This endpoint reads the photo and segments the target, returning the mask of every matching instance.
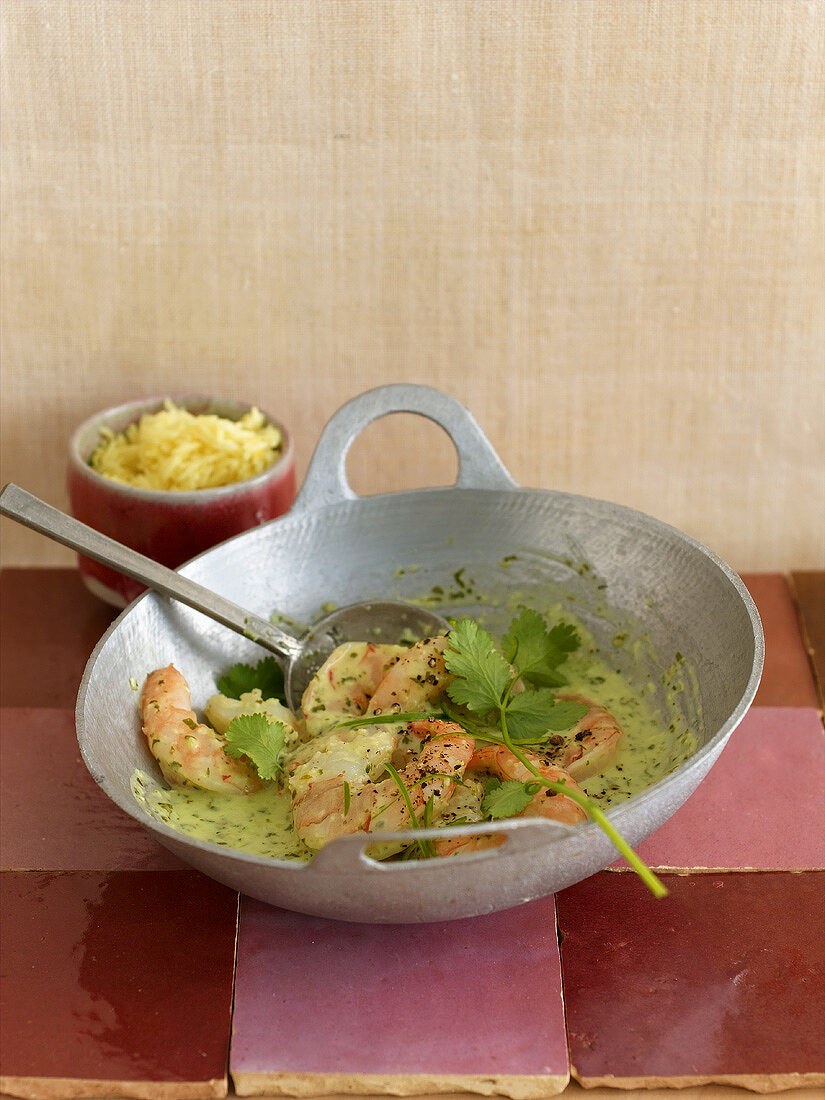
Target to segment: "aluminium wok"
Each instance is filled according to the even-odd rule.
[[[685,534],[633,509],[566,493],[521,488],[513,481],[470,413],[455,400],[425,386],[391,385],[364,393],[339,409],[322,433],[300,493],[290,514],[235,537],[189,562],[180,571],[262,616],[276,612],[297,623],[310,623],[325,603],[345,604],[372,597],[420,599],[440,593],[442,614],[479,615],[493,632],[508,625],[507,597],[540,607],[557,594],[632,682],[657,684],[654,704],[669,706],[665,673],[680,653],[690,674],[677,702],[686,725],[698,735],[699,748],[662,780],[607,812],[610,820],[634,847],[677,811],[706,775],[754,698],[765,650],[757,611],[741,580],[720,558]],[[491,831],[505,836],[502,846],[454,858],[382,863],[368,857],[375,836],[362,833],[332,841],[308,863],[272,859],[229,849],[176,832],[135,801],[130,784],[136,768],[161,781],[140,729],[133,682],[173,660],[189,681],[196,710],[215,692],[216,675],[237,661],[257,662],[263,654],[253,643],[180,604],[148,592],[123,612],[101,639],[85,670],[76,706],[80,750],[91,775],[112,800],[181,860],[234,889],[285,909],[349,921],[410,923],[460,918],[500,910],[558,891],[611,864],[618,854],[598,826],[590,822],[572,827],[546,820],[519,819],[451,828],[454,834]],[[460,467],[455,486],[359,498],[348,485],[344,464],[349,447],[365,426],[382,415],[413,412],[439,423],[455,444]],[[630,642],[614,650],[617,632]],[[417,836],[445,835],[424,829]]]

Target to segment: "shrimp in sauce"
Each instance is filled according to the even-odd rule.
[[[458,724],[437,720],[415,722],[417,736],[423,737],[420,750],[399,774],[406,796],[393,777],[362,782],[354,788],[342,773],[309,782],[304,788],[296,790],[293,805],[293,820],[297,834],[309,848],[317,849],[336,837],[361,831],[368,832],[404,830],[411,827],[410,805],[416,821],[420,821],[429,803],[434,819],[447,803],[472,756],[475,746],[474,740]]]
[[[562,733],[554,733],[549,736],[547,751],[542,753],[551,762],[564,770],[577,781],[584,779],[604,769],[613,759],[618,751],[623,734],[621,727],[616,718],[602,706],[583,696],[572,694],[559,694],[556,699],[581,703],[588,708],[586,714],[570,729]]]
[[[369,701],[366,711],[368,715],[390,715],[405,712],[436,709],[452,677],[447,670],[444,655],[449,643],[447,636],[437,636],[422,640],[408,649],[388,671],[376,688]]]
[[[363,715],[375,691],[401,657],[409,652],[407,646],[354,642],[338,646],[315,674],[304,692],[301,705],[301,712],[307,737],[311,738],[333,726],[342,719]]]
[[[147,678],[141,695],[140,706],[144,734],[151,752],[168,782],[177,785],[189,785],[205,790],[229,794],[248,794],[263,788],[264,784],[250,766],[242,760],[231,757],[225,750],[225,739],[206,724],[199,723],[191,705],[191,695],[187,682],[172,664],[153,672]]]
[[[474,753],[467,767],[467,775],[487,775],[503,781],[529,782],[537,779],[534,773],[504,745],[492,744],[480,746]],[[586,811],[575,801],[560,793],[543,786],[532,798],[530,802],[518,817],[542,817],[570,825],[579,824],[587,819]],[[436,854],[440,856],[470,853],[501,845],[504,836],[490,833],[477,836],[446,838],[435,843]],[[525,750],[524,755],[534,766],[544,779],[557,783],[562,783],[574,791],[581,792],[581,788],[568,772],[549,762],[544,755]]]

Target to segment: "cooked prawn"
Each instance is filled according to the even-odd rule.
[[[602,706],[582,696],[569,694],[560,694],[556,698],[582,703],[588,707],[588,711],[578,723],[565,733],[565,749],[558,764],[576,780],[584,779],[604,769],[616,755],[623,732],[616,718]]]
[[[307,736],[311,738],[327,729],[343,718],[362,715],[377,688],[392,667],[409,648],[403,646],[362,642],[351,642],[337,646],[313,677],[306,689],[302,698],[301,711]]]
[[[393,760],[398,738],[395,725],[387,726],[382,724],[367,727],[329,730],[301,745],[290,755],[286,765],[294,797],[301,795],[306,787],[317,780],[338,777],[352,787],[367,782],[372,774],[376,775],[383,771],[385,765]]]
[[[186,680],[172,664],[149,674],[142,691],[140,702],[143,729],[150,751],[157,761],[165,778],[172,784],[194,786],[202,789],[229,794],[248,794],[265,786],[252,768],[243,761],[229,756],[225,750],[225,740],[209,726],[199,723],[191,706],[191,694]]]
[[[388,671],[376,688],[369,702],[366,713],[370,715],[379,715],[421,710],[430,708],[442,698],[452,677],[447,670],[444,658],[444,652],[449,644],[446,635],[423,639],[408,649]]]
[[[495,776],[503,781],[512,780],[522,783],[536,781],[537,777],[506,745],[493,744],[480,746],[473,754],[468,769],[471,774],[482,772]],[[576,824],[588,818],[585,810],[574,800],[561,793],[542,786],[519,817],[546,817],[567,824]],[[523,750],[524,757],[531,762],[543,779],[556,783],[563,783],[573,791],[584,793],[569,772],[549,762],[538,753]]]
[[[439,827],[479,823],[485,820],[482,804],[485,792],[485,785],[482,778],[470,775],[469,770],[466,770],[461,784],[457,786],[449,801],[440,814],[438,822]],[[483,834],[479,836],[467,836],[439,839],[432,842],[435,854],[439,857],[470,852],[496,846],[502,842],[502,838],[493,834]]]
[[[467,769],[468,775],[485,773],[503,781],[512,780],[522,783],[537,781],[537,776],[505,745],[491,744],[479,747],[473,754]],[[562,793],[542,786],[518,817],[543,817],[571,825],[587,820],[586,811],[575,801]],[[436,854],[440,856],[468,853],[502,845],[505,837],[495,834],[483,834],[478,836],[447,838],[435,842]],[[572,790],[580,792],[581,788],[568,772],[549,762],[544,755],[524,750],[524,755],[532,763],[543,778],[555,783],[563,783]]]
[[[289,779],[294,794],[293,819],[296,832],[308,847],[317,849],[336,837],[361,831],[368,832],[404,830],[412,825],[409,806],[416,821],[420,821],[430,803],[434,819],[450,798],[474,751],[475,741],[457,724],[434,719],[412,723],[416,735],[423,738],[419,753],[399,774],[404,793],[393,778],[365,781],[353,787],[342,773],[313,781],[298,787]]]

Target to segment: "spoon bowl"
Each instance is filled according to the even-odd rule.
[[[429,610],[401,601],[371,600],[348,605],[333,611],[312,625],[299,639],[303,651],[291,660],[285,674],[295,698],[299,703],[312,677],[329,654],[341,643],[351,641],[370,641],[381,644],[400,644],[447,632],[451,628],[446,619]]]
[[[399,601],[370,600],[344,606],[329,613],[299,637],[287,634],[268,620],[235,604],[224,597],[110,538],[29,493],[13,483],[8,483],[0,493],[0,513],[42,534],[130,577],[156,592],[179,601],[252,640],[275,655],[283,669],[287,705],[294,711],[299,709],[303,694],[312,677],[327,657],[339,644],[356,641],[396,644],[446,632],[450,624],[435,612]]]

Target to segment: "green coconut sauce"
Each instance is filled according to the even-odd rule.
[[[566,693],[578,694],[601,704],[615,717],[624,733],[618,753],[610,765],[600,772],[579,782],[586,794],[605,808],[632,797],[661,779],[695,752],[698,746],[694,737],[675,714],[669,722],[663,722],[661,713],[651,704],[652,684],[643,693],[632,687],[626,677],[591,654],[577,653],[570,658],[564,668],[569,684],[562,690]]]
[[[221,846],[271,858],[308,861],[312,854],[295,834],[292,824],[290,796],[273,785],[249,795],[222,795],[189,787],[160,788],[144,773],[136,771],[132,779],[132,790],[136,799],[150,815],[180,832]]]

